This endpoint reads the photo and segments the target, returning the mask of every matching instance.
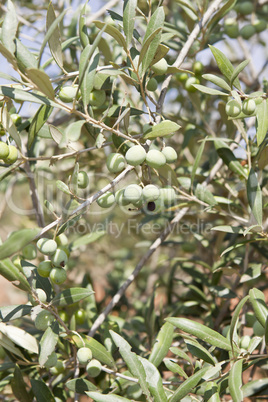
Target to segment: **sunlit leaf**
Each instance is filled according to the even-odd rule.
[[[164,137],[171,134],[180,129],[181,126],[174,122],[169,120],[165,120],[154,126],[151,126],[144,136],[145,139],[153,139],[159,137]]]
[[[223,75],[229,80],[229,83],[231,81],[233,72],[234,72],[234,68],[229,59],[225,56],[223,52],[216,48],[216,47],[209,45],[209,47],[212,52],[218,66]],[[233,83],[236,88],[241,89],[240,83],[238,79],[236,78]]]
[[[128,48],[132,40],[136,14],[137,0],[124,0],[123,15],[123,27],[126,38],[126,41]]]
[[[256,174],[253,169],[252,167],[251,169],[248,177],[247,186],[247,196],[249,204],[250,207],[255,218],[257,222],[260,227],[262,224],[263,211],[262,202],[262,193]]]
[[[163,359],[166,355],[171,345],[173,339],[174,331],[174,326],[168,323],[165,323],[161,328],[157,336],[150,355],[149,357],[149,361],[155,365],[157,368],[159,365],[163,360]]]
[[[233,402],[239,402],[243,401],[243,393],[241,389],[242,385],[242,373],[243,359],[240,359],[235,362],[231,368],[229,375],[229,379],[228,381],[230,393],[232,398]]]

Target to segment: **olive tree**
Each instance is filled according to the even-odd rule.
[[[69,400],[118,401],[209,401],[232,400],[237,402],[256,397],[267,398],[268,389],[266,345],[268,341],[266,272],[267,246],[267,139],[268,119],[266,54],[268,5],[266,1],[226,0],[127,0],[78,4],[65,0],[57,2],[35,2],[8,0],[1,5],[0,51],[1,55],[0,162],[1,220],[0,274],[16,288],[25,303],[0,306],[0,389],[5,401],[64,401]]]

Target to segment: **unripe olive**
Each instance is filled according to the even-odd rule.
[[[56,252],[57,246],[57,244],[55,240],[46,238],[40,238],[37,242],[37,247],[38,249],[42,254],[51,256],[52,255]]]
[[[143,163],[146,157],[146,152],[144,148],[140,145],[134,145],[133,147],[129,148],[127,152],[126,153],[125,158],[128,164],[132,166],[137,166]]]
[[[57,360],[56,364],[50,368],[50,373],[53,375],[58,375],[64,372],[65,371],[65,367],[63,361],[61,360]],[[55,398],[55,402],[56,400],[58,398]]]
[[[160,188],[160,197],[164,205],[168,207],[169,206],[170,206],[175,202],[176,198],[176,194],[174,188],[170,186],[165,186],[167,187]]]
[[[47,301],[47,297],[46,293],[43,289],[39,288],[36,289],[36,294],[38,298],[41,301],[39,302],[45,303]]]
[[[176,161],[178,156],[177,153],[173,147],[167,146],[162,149],[162,153],[164,154],[167,163],[172,163]]]
[[[125,206],[129,204],[130,202],[125,199],[124,196],[124,189],[119,189],[121,190],[116,191],[115,196],[115,201],[118,205]]]
[[[142,193],[143,199],[147,202],[154,201],[158,199],[160,194],[160,191],[158,187],[152,184],[148,184],[142,189]]]
[[[77,85],[73,85],[75,86],[68,86],[62,87],[60,91],[59,92],[59,96],[60,100],[67,103],[71,103],[75,97],[77,92]],[[78,93],[78,98],[80,95],[80,93]]]
[[[29,244],[24,247],[23,246],[22,253],[23,257],[27,260],[32,260],[36,258],[37,254],[37,253],[35,245],[31,244]]]
[[[9,147],[5,142],[1,141],[0,141],[0,159],[4,159],[8,157],[9,153]]]
[[[49,277],[51,269],[52,269],[51,261],[50,260],[46,260],[41,262],[40,263],[37,268],[37,270],[38,274],[42,277]]]
[[[90,360],[92,359],[92,350],[87,347],[83,347],[79,349],[78,349],[77,353],[77,357],[80,364],[84,365],[85,364]]]
[[[151,150],[149,150],[146,157],[146,163],[151,167],[156,169],[166,164],[166,159],[164,155],[161,151],[153,149]]]
[[[80,325],[84,324],[86,319],[86,314],[85,310],[81,309],[79,309],[75,312],[74,316],[75,316],[76,323]]]
[[[106,99],[106,92],[103,90],[94,90],[90,93],[89,100],[91,105],[94,106],[99,107],[103,105],[105,103]]]
[[[111,153],[108,157],[106,163],[106,165],[108,169],[111,173],[118,173],[122,171],[125,167],[125,159],[123,155],[119,153]]]
[[[59,316],[63,322],[67,323],[68,322],[70,317],[69,316],[67,312],[63,310],[62,309],[59,313]]]
[[[39,330],[45,331],[53,322],[55,319],[54,315],[52,315],[49,311],[45,310],[43,310],[36,316],[35,323],[35,327]]]
[[[10,115],[11,118],[13,123],[17,126],[21,124],[22,120],[21,116],[19,114],[15,113],[14,113]]]
[[[131,184],[127,186],[124,191],[124,199],[129,202],[132,203],[138,202],[141,198],[142,194],[142,189],[139,185],[135,184]]]
[[[57,248],[55,252],[52,256],[51,259],[52,263],[54,266],[62,268],[65,267],[65,266],[68,261],[68,257],[66,253],[62,249],[58,248]]]
[[[241,105],[234,99],[228,101],[225,108],[226,112],[226,114],[230,117],[237,117],[241,112]]]
[[[95,378],[93,377],[97,377],[101,372],[101,364],[98,360],[94,359],[93,359],[87,364],[86,369],[86,370],[89,376]]]
[[[12,145],[9,145],[9,153],[7,157],[3,159],[5,163],[10,165],[16,162],[18,158],[18,151],[16,147]]]
[[[244,100],[242,104],[242,112],[247,115],[251,115],[255,112],[256,108],[256,105],[254,99],[249,99],[251,98]]]
[[[157,89],[158,85],[158,82],[157,81],[153,76],[148,82],[146,86],[146,87],[148,91],[155,91]]]
[[[54,267],[51,271],[49,276],[52,282],[55,284],[59,285],[65,282],[67,277],[66,271],[62,268]]]
[[[237,21],[233,18],[227,18],[224,22],[224,30],[227,35],[231,38],[237,38],[239,34],[239,27]]]
[[[267,26],[267,21],[262,19],[256,19],[253,24],[254,27],[256,32],[259,33],[265,30],[266,30]]]
[[[197,89],[192,85],[197,84],[198,84],[201,82],[195,77],[190,77],[186,80],[185,84],[185,88],[187,91],[192,93],[197,91]]]
[[[202,73],[204,69],[204,68],[203,64],[199,61],[195,61],[193,65],[193,72],[196,74],[202,74]]]
[[[100,207],[104,208],[108,208],[112,206],[113,205],[115,201],[115,197],[113,193],[108,191],[102,195],[97,199],[97,203]]]
[[[176,78],[179,79],[177,80],[183,83],[187,81],[188,77],[189,78],[187,73],[185,72],[180,73],[176,74]]]
[[[240,340],[240,347],[244,349],[248,349],[251,339],[252,338],[248,335],[244,335],[246,336],[242,336]]]
[[[258,320],[257,319],[253,325],[253,329],[254,335],[262,337],[265,333],[265,330],[263,326],[262,326]]]
[[[163,58],[160,60],[151,67],[152,71],[157,75],[162,75],[166,73],[168,66],[168,65],[165,59]]]
[[[243,37],[241,38],[247,39],[251,38],[255,33],[256,32],[254,26],[250,24],[246,24],[248,25],[244,25],[240,30],[240,35]]]
[[[48,357],[48,358],[44,365],[46,368],[50,368],[55,366],[57,363],[57,356],[56,352],[52,352]]]
[[[80,171],[78,174],[77,179],[78,187],[84,189],[89,185],[89,179],[87,173],[84,171]]]
[[[57,239],[55,239],[58,246],[67,246],[69,242],[68,238],[67,237],[64,233],[62,233],[55,238]]]
[[[254,10],[254,5],[252,1],[244,1],[238,4],[238,10],[241,14],[246,15],[251,14]]]

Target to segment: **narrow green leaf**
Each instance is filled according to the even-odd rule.
[[[172,372],[181,376],[186,379],[188,378],[188,376],[182,368],[176,363],[171,360],[165,358],[164,363],[168,370]]]
[[[133,376],[139,379],[139,383],[146,397],[150,398],[150,394],[145,378],[146,376],[145,371],[142,365],[138,359],[138,356],[133,352],[131,352],[131,347],[129,343],[123,338],[118,334],[111,330],[110,331],[111,336],[115,344],[119,348],[119,352],[127,365],[129,370]]]
[[[265,391],[265,395],[267,395],[268,393],[268,378],[261,378],[261,379],[250,381],[244,384],[241,389],[243,393],[243,397],[246,398],[253,397],[256,395],[262,395],[263,391]]]
[[[227,91],[231,91],[231,86],[223,79],[222,78],[212,74],[203,74],[202,77],[203,78],[209,81]]]
[[[90,244],[90,243],[94,242],[104,236],[107,232],[104,230],[100,231],[94,231],[83,236],[73,241],[70,246],[71,250],[75,250],[84,245]]]
[[[78,379],[73,379],[69,381],[66,383],[66,387],[70,390],[79,394],[85,394],[86,391],[93,391],[97,390],[97,387],[91,382],[83,378],[76,378]]]
[[[56,322],[51,325],[51,327],[49,326],[44,333],[40,341],[39,363],[41,367],[43,367],[47,361],[49,357],[55,350],[59,337],[59,326],[57,322]]]
[[[38,66],[38,62],[35,56],[30,51],[27,47],[23,45],[19,39],[15,40],[16,47],[15,54],[19,68],[24,73],[26,68],[37,68]]]
[[[214,142],[215,148],[219,156],[228,167],[229,169],[240,176],[242,176],[247,179],[247,175],[240,163],[235,156],[232,151],[224,141],[220,140],[215,140]]]
[[[87,2],[86,2],[83,7],[80,14],[79,19],[79,34],[80,42],[83,48],[84,48],[89,44],[90,44],[87,30],[86,21],[86,11],[88,6]]]
[[[236,361],[231,368],[229,375],[228,383],[230,392],[233,402],[240,402],[244,400],[243,395],[243,393],[241,389],[242,385],[242,372],[243,360],[242,359]]]
[[[160,43],[156,51],[155,55],[151,64],[153,65],[166,56],[169,50],[169,47]],[[171,68],[172,67],[168,67],[167,73],[169,73],[169,68]]]
[[[97,28],[101,29],[104,28],[104,32],[108,33],[109,35],[113,37],[122,48],[126,51],[127,51],[127,45],[126,41],[124,37],[121,33],[117,28],[113,26],[100,21],[93,21]]]
[[[18,365],[15,366],[15,367],[13,380],[12,378],[11,382],[11,386],[14,396],[21,402],[29,402],[29,400],[31,400],[29,393],[27,391],[26,387],[26,383],[24,382],[22,373]]]
[[[7,108],[3,108],[2,111],[1,115],[2,119],[1,123],[5,129],[14,140],[19,149],[21,148],[21,139],[16,127],[13,122],[9,113],[7,110]]]
[[[156,51],[159,45],[161,38],[161,34],[162,28],[160,27],[154,31],[146,40],[142,46],[139,57],[139,61],[138,66],[142,63],[143,67],[143,72],[145,72],[151,63],[154,57]]]
[[[181,350],[177,347],[171,347],[170,350],[171,352],[180,358],[187,361],[191,366],[192,364],[192,362],[190,358],[185,352]]]
[[[192,7],[191,1],[187,0],[176,0],[177,4],[178,2],[180,6],[189,18],[193,21],[197,21],[198,19],[197,12],[193,6]]]
[[[193,388],[196,387],[201,380],[204,374],[205,374],[209,368],[205,367],[195,373],[190,377],[185,380],[176,390],[172,396],[169,400],[169,402],[175,402],[179,401],[190,393]]]
[[[234,67],[233,66],[227,57],[220,50],[213,46],[209,45],[209,47],[212,52],[218,66],[223,75],[230,81],[231,81],[232,75],[234,71]],[[236,88],[241,89],[240,83],[238,79],[236,78],[233,83]]]
[[[60,68],[63,69],[63,59],[61,45],[61,39],[60,30],[58,25],[59,23],[58,22],[53,30],[51,35],[48,40],[49,47],[52,55],[55,61]],[[56,17],[54,9],[52,2],[50,2],[47,10],[46,25],[47,33],[52,25],[56,19]]]
[[[33,103],[44,104],[48,105],[65,110],[65,108],[64,107],[41,95],[35,93],[31,93],[20,89],[17,89],[6,86],[0,86],[0,95],[8,97],[16,101],[25,101]]]
[[[208,352],[206,348],[205,348],[195,340],[185,339],[185,342],[188,349],[191,354],[199,359],[201,359],[210,364],[214,366],[215,366],[215,360],[214,360],[212,355]]]
[[[250,60],[245,60],[239,64],[234,70],[231,77],[230,82],[230,86],[232,87],[234,81],[238,76],[241,71],[248,65],[249,61]]]
[[[47,105],[41,105],[40,107],[34,116],[31,122],[28,133],[28,147],[29,149],[32,145],[36,136],[40,130],[46,122],[51,114],[51,113],[53,109],[51,106]]]
[[[126,43],[128,48],[130,45],[132,40],[135,21],[136,14],[137,0],[124,0],[123,13],[123,27],[126,38]]]
[[[7,3],[7,11],[4,18],[2,26],[1,37],[2,42],[4,46],[8,49],[11,54],[14,54],[15,50],[15,43],[14,41],[16,36],[18,23],[16,12],[15,8],[12,1],[8,0]]]
[[[26,315],[30,314],[31,310],[32,310],[32,306],[28,305],[9,305],[11,306],[6,306],[0,307],[0,321],[3,322],[8,322],[22,317]]]
[[[164,137],[173,133],[181,128],[178,124],[172,121],[168,120],[164,120],[158,124],[154,126],[153,126],[148,130],[144,136],[145,139],[153,139],[159,137]]]
[[[88,68],[85,73],[83,81],[80,86],[84,108],[86,109],[90,99],[90,94],[93,88],[94,84],[94,79],[97,67],[98,67],[99,59],[99,54],[96,54],[93,58],[93,60],[88,64]]]
[[[265,327],[268,314],[268,309],[266,304],[265,297],[263,292],[256,288],[252,288],[254,289],[250,289],[249,294],[250,301],[251,303],[256,317],[263,327]]]
[[[146,381],[148,385],[148,387],[153,397],[154,402],[167,402],[167,397],[164,390],[162,382],[162,379],[159,372],[156,367],[156,366],[146,359],[141,357],[142,356],[138,356],[138,358],[142,365],[146,374]]]
[[[101,394],[97,392],[85,392],[89,397],[93,399],[93,401],[100,402],[130,402],[129,399],[117,395],[107,394]]]
[[[40,231],[40,229],[38,228],[33,228],[31,229],[24,229],[13,232],[7,239],[0,247],[0,260],[2,260],[14,254],[20,250],[34,239]]]
[[[232,346],[234,346],[235,342],[235,336],[234,338],[236,327],[237,329],[237,324],[239,319],[239,315],[243,307],[248,300],[249,298],[249,296],[247,296],[240,300],[240,301],[237,305],[233,314],[231,321],[229,333],[229,339],[231,343]]]
[[[226,15],[230,9],[231,11],[235,5],[237,0],[229,0],[219,8],[210,20],[208,21],[207,28],[209,28],[212,30],[215,25],[217,25],[218,21],[222,19],[224,15]]]
[[[257,121],[257,142],[258,146],[260,146],[265,138],[267,133],[268,127],[268,99],[264,99],[257,107],[256,115]]]
[[[31,387],[32,391],[36,398],[36,401],[41,402],[55,402],[55,399],[47,385],[46,385],[44,381],[41,380],[31,379]]]
[[[220,396],[219,394],[218,387],[217,383],[213,381],[209,381],[207,384],[206,389],[204,395],[204,400],[207,402],[221,402]]]
[[[244,246],[247,244],[252,242],[252,240],[246,240],[231,246],[224,250],[221,254],[221,256],[222,256],[231,251]]]
[[[38,343],[36,338],[22,329],[12,325],[8,325],[2,322],[0,324],[0,332],[10,339],[15,344],[33,353],[38,353]]]
[[[94,358],[95,358],[104,364],[114,369],[116,369],[116,365],[112,356],[110,352],[108,352],[104,346],[99,342],[93,338],[86,335],[80,334],[80,336],[74,334],[71,337],[73,341],[78,348],[84,347],[85,346],[91,349]]]
[[[262,226],[263,211],[262,206],[262,192],[256,175],[252,167],[251,169],[248,177],[247,184],[247,196],[249,204],[249,205],[256,220],[258,224],[258,225]]]
[[[212,193],[208,190],[206,186],[205,186],[200,183],[198,183],[195,189],[195,191],[194,193],[197,198],[202,201],[206,203],[211,206],[213,206],[217,204],[217,202],[214,197]]]
[[[161,328],[157,336],[150,355],[148,360],[158,368],[159,364],[163,361],[163,359],[167,354],[170,347],[172,343],[174,332],[174,326],[168,323],[165,323]]]
[[[24,356],[18,347],[5,335],[0,331],[0,345],[7,350],[13,354],[24,360]]]
[[[55,97],[54,90],[48,75],[44,72],[41,70],[33,68],[27,68],[26,70],[26,74],[29,79],[34,83],[39,91],[46,95],[49,99],[53,100]]]
[[[25,277],[13,263],[9,258],[7,258],[0,261],[0,275],[1,275],[9,281],[15,286],[24,291],[29,292],[31,288]]]
[[[229,93],[226,93],[213,88],[208,87],[203,85],[195,84],[193,84],[193,88],[194,87],[201,92],[206,94],[213,95],[225,96],[229,96]]]
[[[57,180],[56,183],[56,185],[58,189],[66,194],[70,195],[71,193],[68,186],[63,182],[59,180]]]
[[[224,225],[220,226],[216,226],[210,229],[216,231],[220,231],[228,233],[232,233],[243,234],[243,228],[237,226],[237,227],[226,225]]]
[[[203,141],[200,146],[197,153],[192,169],[191,176],[191,189],[192,189],[195,176],[196,171],[198,167],[204,150],[205,145],[205,141]]]
[[[227,339],[217,332],[211,329],[200,323],[184,318],[180,318],[170,317],[165,320],[168,322],[187,333],[195,336],[207,343],[225,350],[230,351],[231,349],[231,344]]]
[[[58,294],[52,299],[51,304],[55,306],[64,306],[71,305],[75,303],[77,303],[94,293],[90,290],[86,288],[85,288],[73,287],[75,288],[66,289]]]

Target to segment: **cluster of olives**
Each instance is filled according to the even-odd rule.
[[[81,94],[80,89],[77,94],[77,91],[78,85],[67,85],[63,87],[59,91],[58,95],[61,101],[68,103],[72,103],[76,96],[77,95],[77,99],[81,98]],[[103,105],[105,103],[106,99],[106,91],[102,90],[93,89],[90,94],[89,103],[90,101],[91,106],[99,107]]]
[[[243,39],[248,39],[254,35],[255,33],[259,33],[263,31],[267,28],[267,22],[266,20],[255,17],[255,19],[249,23],[247,23],[240,28],[236,18],[226,18],[224,22],[224,32],[231,38],[236,38],[240,35]],[[236,4],[235,10],[240,17],[245,18],[245,16],[250,15],[254,12],[254,2],[250,1],[243,1]]]
[[[91,349],[87,347],[82,347],[78,349],[77,354],[77,358],[80,364],[82,365],[86,365],[86,370],[89,376],[93,378],[98,376],[100,374],[101,370],[101,364],[98,360],[91,358],[93,357]]]
[[[52,283],[59,285],[66,281],[67,276],[65,266],[68,261],[69,250],[66,246],[67,239],[65,235],[64,238],[58,237],[57,241],[47,238],[42,238],[37,241],[37,247],[40,252],[45,255],[50,257],[50,260],[44,260],[38,265],[37,270],[40,276],[45,277],[49,277]]]
[[[108,157],[106,163],[108,170],[112,173],[118,173],[122,171],[125,167],[126,163],[132,166],[138,166],[146,162],[147,165],[153,168],[157,169],[166,164],[167,163],[174,163],[177,159],[177,154],[174,148],[167,146],[160,151],[156,149],[152,149],[146,152],[143,146],[139,145],[134,145],[127,150],[125,156],[119,153],[111,153]]]
[[[15,163],[17,161],[18,157],[18,151],[16,147],[12,145],[9,145],[2,141],[0,141],[0,160],[1,158],[4,162],[5,163],[10,165]]]
[[[199,61],[195,61],[193,64],[192,69],[195,75],[189,77],[187,73],[186,72],[180,73],[176,76],[179,81],[184,85],[184,87],[187,91],[188,92],[193,93],[197,91],[197,89],[192,85],[199,84],[200,84],[201,75],[202,75],[204,68],[203,64]]]
[[[253,115],[256,109],[256,104],[254,99],[248,98],[241,103],[234,99],[232,99],[227,102],[225,110],[226,110],[226,114],[230,117],[234,118],[237,117],[242,111],[246,116],[250,116]]]

